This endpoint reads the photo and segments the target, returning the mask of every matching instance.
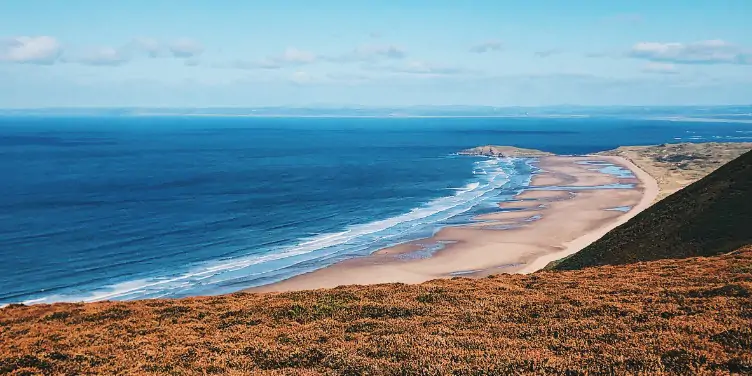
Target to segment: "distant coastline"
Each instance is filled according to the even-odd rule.
[[[490,119],[523,118],[560,118],[564,119],[605,118],[624,118],[660,121],[697,122],[718,122],[747,124],[752,122],[752,105],[694,106],[595,106],[573,105],[521,106],[458,105],[373,106],[327,105],[323,104],[306,106],[204,107],[199,108],[167,106],[159,107],[138,106],[130,107],[54,107],[32,108],[0,108],[0,116],[111,116],[134,117],[226,117],[249,118],[405,118],[431,119],[436,118],[486,118]]]
[[[167,113],[165,114],[153,113],[147,114],[133,114],[127,115],[136,117],[141,116],[154,116],[197,117],[228,117],[251,118],[373,118],[377,119],[400,118],[456,118],[460,119],[467,118],[587,118],[591,115],[469,115],[420,115],[398,114],[376,115],[357,115],[353,114],[347,115],[325,114],[318,115],[274,114],[191,114]]]

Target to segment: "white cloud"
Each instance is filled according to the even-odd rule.
[[[664,74],[677,74],[678,72],[675,65],[671,63],[649,63],[641,70],[645,73]]]
[[[298,64],[307,64],[312,63],[316,60],[317,56],[313,53],[297,49],[298,48],[288,48],[282,55],[270,58],[272,61],[276,61],[281,63]]]
[[[267,69],[278,69],[282,68],[282,65],[276,62],[267,59],[265,60],[257,61],[241,60],[237,60],[233,62],[228,65],[221,65],[218,67],[223,67],[239,69],[244,70]]]
[[[371,68],[377,70],[381,70],[396,73],[430,76],[437,76],[454,75],[466,73],[466,71],[457,67],[439,66],[420,61],[411,61],[403,65],[379,66]]]
[[[194,59],[201,55],[205,49],[201,43],[193,39],[187,38],[183,38],[170,42],[161,41],[157,39],[149,37],[139,37],[132,40],[128,47],[133,52],[142,53],[151,58],[172,57],[180,59]]]
[[[288,77],[288,81],[296,85],[324,85],[347,86],[352,86],[364,84],[370,82],[371,78],[367,76],[359,74],[339,73],[317,74],[316,75],[305,71],[297,71]]]
[[[297,71],[290,76],[289,81],[297,85],[301,85],[310,84],[315,82],[315,80],[309,73],[302,71]]]
[[[497,51],[501,51],[503,47],[503,42],[496,40],[487,41],[482,43],[477,44],[471,47],[469,51],[475,53],[484,53]]]
[[[76,62],[86,65],[103,66],[116,66],[121,65],[129,61],[129,57],[122,51],[111,47],[103,47],[94,50],[88,53],[81,58],[76,60]]]
[[[635,44],[627,54],[629,57],[644,59],[659,62],[665,62],[681,64],[752,64],[752,54],[733,44],[722,40],[708,40],[690,43],[673,43],[643,42]]]
[[[326,60],[333,62],[347,63],[348,62],[374,62],[379,60],[396,59],[402,59],[406,57],[407,53],[403,48],[393,45],[363,45],[344,55],[326,58]]]
[[[353,52],[360,58],[367,59],[375,57],[377,58],[400,59],[406,57],[406,51],[399,47],[392,45],[370,45],[366,46],[361,46]]]
[[[317,54],[291,47],[285,50],[282,54],[268,57],[260,60],[236,60],[228,64],[221,65],[218,67],[232,68],[245,70],[266,69],[280,69],[286,66],[296,66],[314,63],[318,58]]]
[[[132,47],[145,53],[151,58],[155,58],[164,56],[168,53],[166,46],[159,41],[153,38],[139,37],[141,38],[135,38],[131,43]]]
[[[168,45],[169,49],[173,56],[177,58],[190,58],[198,56],[202,54],[205,48],[198,42],[194,40],[186,38],[182,38],[173,42]]]
[[[53,64],[59,59],[63,52],[63,47],[55,38],[48,36],[38,36],[34,37],[24,36],[19,36],[0,40],[0,61],[5,61],[15,63],[42,64],[45,65]]]
[[[340,56],[324,56],[308,51],[299,49],[294,47],[290,47],[280,54],[269,56],[259,60],[237,60],[228,64],[219,65],[222,67],[247,70],[260,69],[279,69],[290,66],[298,66],[316,63],[320,61],[337,63],[360,62],[367,62],[374,63],[383,60],[392,60],[403,59],[407,54],[405,50],[397,46],[391,45],[365,45],[359,47],[348,53]]]
[[[338,73],[331,73],[326,75],[327,80],[337,83],[348,85],[354,85],[366,83],[372,80],[372,78],[366,75],[360,74]]]

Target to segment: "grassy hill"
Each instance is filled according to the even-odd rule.
[[[670,258],[682,258],[696,256],[709,256],[731,251],[743,245],[752,244],[752,152],[747,152],[698,181],[662,200],[609,233],[599,240],[577,253],[555,265],[554,270],[569,270],[592,266],[620,264]]]
[[[196,374],[351,375],[491,375],[678,374],[724,374],[752,371],[752,247],[717,257],[671,260],[561,272],[543,272],[530,275],[504,275],[480,279],[437,280],[418,285],[397,284],[341,287],[336,289],[276,294],[241,294],[171,300],[15,306],[0,309],[0,374],[97,374],[192,375]]]

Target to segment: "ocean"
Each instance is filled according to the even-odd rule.
[[[530,159],[491,159],[455,155],[462,149],[488,144],[511,145],[568,154],[583,154],[621,146],[677,142],[752,141],[752,123],[730,120],[666,119],[662,120],[614,117],[553,117],[463,118],[330,117],[140,116],[104,115],[93,116],[0,114],[0,303],[114,300],[220,294],[277,281],[402,242],[427,237],[448,224],[466,223],[475,215],[493,210],[497,202],[511,197],[527,186],[536,168]]]

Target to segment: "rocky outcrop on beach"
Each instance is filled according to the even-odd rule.
[[[482,156],[499,157],[534,157],[551,156],[555,154],[533,149],[520,148],[511,146],[502,146],[486,145],[484,146],[480,146],[459,152],[460,155]]]

